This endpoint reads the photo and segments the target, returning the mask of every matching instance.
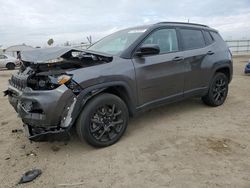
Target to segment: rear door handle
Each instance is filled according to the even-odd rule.
[[[213,55],[215,53],[213,51],[209,51],[208,50],[207,55]]]
[[[178,57],[180,56],[173,58],[173,61],[180,61],[184,60],[184,57]]]

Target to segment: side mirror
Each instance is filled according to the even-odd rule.
[[[135,55],[138,56],[151,55],[155,55],[160,53],[160,49],[158,45],[156,44],[146,44],[142,45],[136,52]]]

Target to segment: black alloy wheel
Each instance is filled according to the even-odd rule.
[[[222,77],[218,78],[215,82],[215,84],[213,90],[213,96],[214,100],[216,103],[220,103],[225,100],[225,99],[227,92],[226,80],[223,78]]]
[[[80,138],[85,140],[93,146],[102,147],[108,146],[113,144],[119,140],[125,131],[127,127],[128,119],[128,111],[125,103],[118,97],[114,95],[110,94],[102,94],[93,98],[87,105],[82,112],[78,120],[77,125],[77,132]]]
[[[121,132],[123,124],[124,121],[122,116],[121,115],[122,111],[118,108],[117,108],[116,104],[109,104],[111,105],[106,105],[102,106],[95,110],[90,121],[91,121],[90,126],[90,131],[93,137],[97,140],[104,142],[111,140],[113,140]]]
[[[6,66],[7,69],[10,70],[14,70],[15,68],[15,64],[13,63],[7,63]]]
[[[223,73],[216,73],[210,85],[209,91],[208,92],[206,96],[202,97],[203,102],[208,105],[214,107],[222,105],[225,101],[227,97],[228,91],[228,80],[227,76]]]

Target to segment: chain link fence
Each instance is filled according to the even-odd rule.
[[[226,40],[227,43],[232,53],[237,55],[238,54],[249,54],[250,52],[250,40],[244,39],[246,40]]]

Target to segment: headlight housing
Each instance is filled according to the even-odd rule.
[[[61,85],[65,84],[65,86],[72,90],[73,93],[77,95],[81,92],[82,89],[80,85],[72,79],[72,75],[64,74],[60,75],[54,76],[35,76],[31,78],[28,78],[28,86],[35,90],[51,90],[55,89]]]
[[[79,84],[72,79],[72,75],[59,75],[61,76],[57,77],[57,83],[60,85],[66,84],[64,85],[73,91],[72,92],[76,95],[77,95],[81,92],[82,88]]]
[[[72,77],[68,75],[62,75],[57,78],[57,83],[60,85],[62,85],[70,81]]]
[[[65,75],[51,76],[35,76],[29,77],[27,82],[28,86],[35,90],[52,90],[60,86],[61,85],[65,84],[71,80],[72,77],[73,76],[64,74]]]

